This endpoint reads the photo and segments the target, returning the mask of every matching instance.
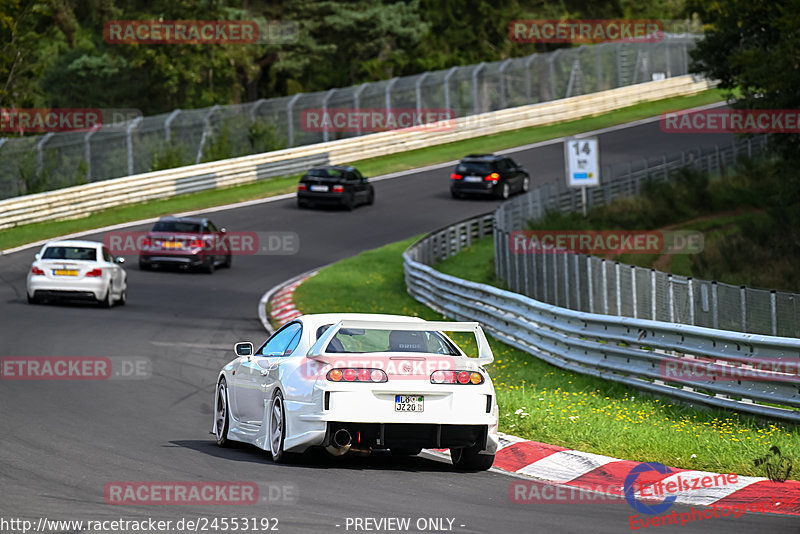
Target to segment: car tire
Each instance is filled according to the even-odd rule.
[[[390,450],[392,455],[397,456],[415,456],[421,453],[422,448],[391,448]]]
[[[126,304],[127,300],[127,288],[123,289],[120,295],[120,297],[118,301],[118,305],[123,306]]]
[[[507,182],[503,182],[498,188],[497,197],[504,200],[508,199],[510,195],[510,188]]]
[[[230,254],[228,254],[223,264],[223,267],[227,268],[231,268],[232,264],[232,255]]]
[[[475,446],[469,447],[450,449],[451,457],[454,467],[460,471],[484,471],[489,469],[493,464],[495,458],[494,454],[489,455],[479,454],[479,449]]]
[[[451,190],[451,194],[452,198],[457,199],[462,199],[464,195],[461,193],[454,191]]]
[[[373,205],[375,200],[375,195],[374,188],[370,187],[368,197],[366,204],[369,205]]]
[[[526,193],[529,191],[530,187],[530,176],[526,176],[523,178],[521,190],[522,193]]]
[[[212,257],[208,257],[202,267],[203,272],[207,273],[208,274],[213,274],[215,270],[215,265],[214,258]]]
[[[229,413],[226,381],[223,377],[219,382],[215,395],[214,408],[215,422],[214,433],[218,447],[228,447],[230,444],[230,440],[228,440],[227,435],[229,428]]]
[[[113,287],[110,283],[105,296],[100,302],[101,306],[105,308],[111,308],[114,302],[113,301],[112,291]]]
[[[279,389],[274,397],[270,410],[269,419],[269,448],[273,462],[280,464],[289,462],[292,455],[284,450],[286,422],[285,409],[283,395]]]
[[[350,193],[345,196],[342,203],[343,207],[348,211],[352,211],[354,209],[355,205],[355,201],[354,197],[352,193]]]
[[[38,298],[27,293],[27,291],[26,290],[26,295],[28,304],[39,304],[39,302],[40,302]]]
[[[152,269],[152,265],[141,260],[139,262],[139,270],[144,271],[148,271]]]
[[[297,203],[298,208],[301,209],[305,209],[309,208],[310,205],[308,201],[302,200],[298,200]]]

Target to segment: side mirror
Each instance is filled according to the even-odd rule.
[[[115,258],[115,263],[119,264],[123,264],[125,263],[125,259],[122,257],[119,257]]]
[[[35,260],[37,261],[41,259],[41,253],[37,253],[36,255],[35,253]]]
[[[253,353],[254,347],[251,342],[240,342],[235,344],[234,349],[237,356],[251,356]]]
[[[227,232],[226,227],[225,229],[224,227],[220,229],[221,234],[222,233],[226,233]]]

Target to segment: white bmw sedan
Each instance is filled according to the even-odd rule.
[[[124,258],[115,258],[102,243],[82,240],[48,242],[36,255],[27,277],[27,298],[29,303],[37,303],[43,300],[60,299],[93,300],[106,307],[111,307],[115,302],[124,305],[127,297],[127,276],[120,264],[124,263]]]
[[[233,440],[249,443],[270,452],[275,462],[284,462],[290,454],[321,446],[334,455],[387,449],[396,455],[415,455],[425,448],[449,449],[456,469],[483,470],[491,468],[498,445],[496,397],[491,380],[483,366],[494,361],[491,350],[479,323],[457,322],[428,322],[415,317],[363,314],[307,314],[285,325],[256,349],[248,342],[235,344],[238,357],[223,367],[216,381],[212,432],[221,447]],[[477,340],[477,357],[470,357],[444,332],[468,332]]]

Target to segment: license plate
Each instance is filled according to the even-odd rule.
[[[467,176],[463,179],[467,182],[479,182],[483,181],[483,178],[479,176]]]
[[[164,241],[162,244],[163,248],[170,249],[176,249],[181,248],[183,247],[183,243],[178,241]]]
[[[53,275],[58,276],[77,276],[79,271],[75,270],[55,269],[57,270],[53,270]]]
[[[406,412],[420,412],[424,411],[424,397],[420,395],[396,395],[395,400],[395,411]]]
[[[309,190],[316,192],[328,192],[329,190],[329,186],[325,185],[311,185]]]

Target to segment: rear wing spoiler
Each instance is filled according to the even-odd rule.
[[[310,349],[307,355],[309,358],[320,359],[327,357],[340,357],[342,353],[329,353],[324,350],[341,329],[393,330],[410,331],[465,332],[470,332],[474,334],[477,342],[478,352],[477,362],[480,366],[494,362],[493,354],[485,335],[479,323],[475,322],[414,321],[388,321],[366,320],[342,320],[326,330],[323,334]]]

